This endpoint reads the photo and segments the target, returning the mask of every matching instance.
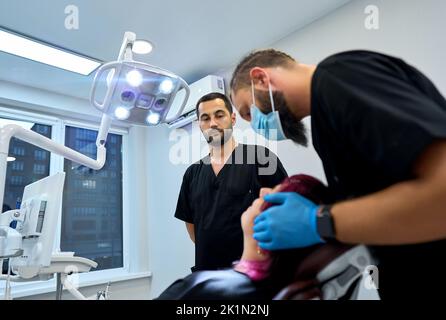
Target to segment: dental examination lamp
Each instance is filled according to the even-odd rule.
[[[14,124],[9,124],[0,128],[0,203],[3,203],[5,186],[8,153],[10,141],[13,137],[62,156],[67,159],[95,170],[99,170],[104,166],[106,158],[106,150],[105,145],[112,119],[134,125],[153,126],[173,121],[180,116],[188,100],[190,91],[186,82],[180,77],[166,70],[145,63],[133,61],[133,51],[139,53],[135,45],[141,43],[136,38],[135,33],[126,31],[117,61],[106,63],[98,69],[94,78],[90,98],[91,104],[103,113],[96,142],[97,150],[97,158],[93,159],[43,136],[35,132]],[[12,219],[22,223],[26,217],[26,211],[21,210],[8,211],[8,219],[0,213],[0,259],[17,257],[23,255],[22,240],[23,234],[9,226]],[[180,89],[184,89],[184,95],[176,95]],[[177,110],[173,110],[172,105],[179,106]],[[26,279],[36,275],[27,274]],[[171,117],[169,111],[175,111]],[[72,292],[77,298],[82,297]],[[50,266],[42,264],[42,268]],[[69,288],[69,283],[63,283]],[[183,101],[178,101],[178,97]]]
[[[91,102],[97,109],[103,113],[106,118],[110,117],[117,120],[133,124],[152,126],[173,121],[181,115],[189,96],[190,91],[186,81],[170,72],[154,66],[132,60],[132,44],[135,43],[135,34],[131,33],[126,33],[118,61],[107,63],[100,67],[96,73],[91,93]],[[175,100],[176,94],[181,89],[185,89],[185,95],[181,106],[173,116],[168,117],[169,110]],[[108,88],[102,101],[97,101],[101,94],[98,94],[98,88],[105,80]]]

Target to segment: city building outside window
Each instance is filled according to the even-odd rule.
[[[65,159],[64,170],[66,174],[66,181],[64,190],[61,238],[61,251],[75,251],[76,255],[92,259],[98,263],[97,270],[123,267],[122,192],[122,156],[121,152],[122,136],[114,134],[109,134],[106,146],[107,150],[106,163],[99,172]],[[91,157],[96,158],[96,141],[97,131],[75,127],[67,126],[65,133],[65,145]]]

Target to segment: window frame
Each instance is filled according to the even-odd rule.
[[[77,285],[81,287],[105,283],[109,281],[118,281],[149,277],[151,276],[151,272],[147,271],[139,272],[130,272],[136,268],[131,266],[129,257],[131,244],[129,213],[129,205],[128,201],[130,185],[128,181],[129,171],[128,161],[129,143],[128,136],[129,132],[128,129],[119,128],[111,126],[108,133],[117,134],[122,136],[122,216],[123,266],[121,267],[96,271],[92,270],[88,272],[70,276],[76,278]],[[100,124],[81,120],[69,119],[41,114],[36,112],[13,109],[0,105],[0,117],[13,119],[19,121],[25,121],[47,125],[52,127],[51,139],[65,146],[65,132],[66,126],[88,129],[98,131]],[[11,282],[12,291],[13,297],[20,297],[56,291],[56,276],[52,279],[44,281],[16,282]],[[50,152],[50,164],[49,175],[64,171],[64,157]],[[61,217],[57,224],[56,237],[53,250],[60,250],[61,230]],[[0,281],[0,291],[5,285],[4,281]]]

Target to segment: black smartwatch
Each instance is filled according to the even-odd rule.
[[[332,242],[336,240],[336,235],[334,221],[331,212],[331,205],[323,205],[318,208],[317,213],[317,230],[320,236],[324,241],[328,242]]]

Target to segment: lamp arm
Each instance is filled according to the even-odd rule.
[[[100,170],[104,166],[106,158],[106,152],[105,143],[111,120],[103,117],[99,131],[98,138],[96,143],[97,147],[97,158],[96,160],[84,155],[79,152],[58,143],[33,131],[25,129],[20,126],[13,124],[6,125],[0,129],[0,204],[3,203],[5,184],[6,179],[7,159],[10,141],[14,137],[51,152],[62,156],[67,159],[96,170]]]
[[[136,34],[132,32],[125,32],[123,40],[120,51],[118,57],[118,61],[131,61],[133,60],[132,47],[136,39]]]
[[[108,133],[110,129],[112,118],[108,115],[104,113],[102,116],[101,122],[96,142],[96,145],[99,149],[99,147],[105,145],[106,140]]]

